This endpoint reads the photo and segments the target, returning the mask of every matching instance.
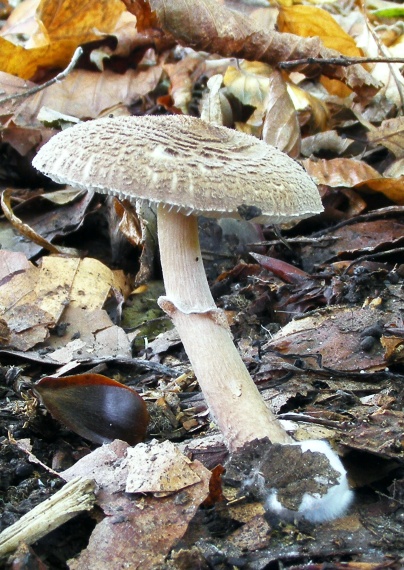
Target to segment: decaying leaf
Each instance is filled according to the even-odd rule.
[[[350,447],[365,450],[376,454],[382,457],[404,459],[404,441],[403,437],[404,419],[404,414],[400,411],[396,411],[380,409],[380,410],[368,416],[365,421],[359,423],[345,434],[342,435],[342,442],[349,442]]]
[[[185,114],[189,114],[189,105],[192,99],[192,92],[194,85],[192,78],[192,75],[204,60],[201,54],[194,52],[187,57],[175,63],[165,63],[163,67],[170,80],[171,86],[171,95],[175,107],[180,110]]]
[[[381,370],[386,368],[385,351],[377,338],[373,344],[370,350],[364,350],[361,333],[367,328],[380,321],[389,326],[393,324],[398,325],[397,320],[398,316],[388,312],[379,314],[377,310],[369,308],[358,309],[349,307],[340,307],[339,309],[333,308],[332,313],[320,310],[309,316],[292,322],[282,328],[265,346],[265,350],[273,350],[286,356],[291,353],[295,358],[299,355],[305,358],[310,354],[310,367],[317,369],[325,367],[329,370],[364,371],[369,372]],[[321,358],[320,362],[317,357]]]
[[[182,537],[200,505],[209,493],[210,472],[197,461],[188,464],[198,481],[183,489],[166,497],[144,496],[123,492],[127,473],[127,465],[124,459],[126,450],[130,451],[126,444],[117,441],[96,450],[79,461],[70,469],[62,474],[68,481],[79,473],[91,473],[98,486],[96,500],[108,515],[95,528],[86,549],[82,551],[77,559],[69,561],[69,568],[76,569],[85,568],[96,570],[101,565],[107,568],[116,568],[130,561],[143,569],[151,570],[161,564],[171,549]],[[145,469],[143,476],[148,475]]]
[[[255,111],[251,115],[245,124],[238,124],[238,129],[260,137],[261,133],[264,141],[293,156],[299,155],[300,133],[295,109],[287,91],[285,82],[280,72],[272,69],[269,65],[259,62],[250,62],[244,61],[237,67],[229,66],[224,76],[223,82],[230,94],[238,99],[243,105],[255,107]]]
[[[380,341],[386,352],[385,355],[386,361],[391,364],[404,362],[404,336],[393,336],[385,336],[381,337]]]
[[[82,119],[95,118],[107,110],[118,104],[129,106],[139,99],[155,89],[160,79],[162,72],[161,66],[157,65],[144,70],[128,70],[123,74],[117,74],[110,70],[105,70],[101,73],[93,71],[81,70],[75,70],[62,81],[56,83],[45,90],[40,92],[19,106],[19,114],[23,114],[29,121],[33,121],[42,107],[48,107],[61,113]],[[73,96],[80,90],[80,98]]]
[[[269,92],[270,86],[270,79],[272,72],[271,67],[265,63],[244,61],[240,63],[238,67],[229,66],[224,76],[223,82],[230,93],[240,100],[243,105],[249,105],[257,108],[262,109]]]
[[[178,450],[174,444],[168,441],[159,444],[155,441],[148,444],[140,444],[133,449],[128,450],[128,477],[126,487],[126,492],[135,493],[141,493],[150,492],[155,494],[155,496],[166,496],[200,482],[200,478],[190,467],[191,462]]]
[[[333,187],[343,186],[348,187],[354,186],[370,179],[375,179],[382,176],[376,170],[364,162],[355,159],[345,158],[336,158],[327,160],[321,159],[315,161],[308,159],[304,160],[303,164],[307,172],[315,179],[318,184],[322,184]]]
[[[127,291],[127,286],[123,272],[113,272],[97,260],[88,258],[81,260],[77,258],[47,257],[42,260],[42,266],[38,268],[31,264],[24,271],[11,273],[9,280],[4,280],[0,288],[0,315],[7,324],[11,332],[10,345],[20,350],[26,350],[45,340],[49,334],[49,330],[54,328],[62,317],[69,319],[67,311],[82,310],[88,316],[82,320],[89,326],[91,322],[89,318],[91,312],[102,308],[112,289]],[[13,272],[10,254],[5,255],[11,271]],[[101,320],[93,331],[102,332]],[[105,312],[108,326],[113,325]],[[66,347],[66,338],[60,342]],[[62,338],[55,336],[50,341],[54,340]],[[92,332],[92,345],[95,337]],[[85,343],[81,342],[81,350]],[[75,322],[72,318],[71,326]],[[4,256],[3,250],[0,254]]]
[[[289,94],[286,83],[283,78],[280,72],[275,71],[271,76],[270,81],[270,91],[265,106],[265,118],[263,126],[262,137],[265,142],[278,148],[290,156],[295,158],[300,155],[300,131],[297,113],[292,99]]]
[[[394,154],[397,159],[404,158],[404,117],[396,117],[398,118],[388,119],[382,122],[380,126],[367,133],[367,138],[370,143],[381,145],[387,148]]]
[[[45,239],[37,233],[28,225],[24,223],[13,213],[11,205],[11,190],[5,190],[1,196],[1,204],[3,212],[7,219],[11,222],[18,232],[31,241],[51,252],[57,254],[62,253],[60,249]]]

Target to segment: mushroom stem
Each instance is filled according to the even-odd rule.
[[[159,304],[171,318],[178,332],[210,410],[216,421],[230,450],[234,451],[245,443],[256,438],[268,437],[272,443],[290,443],[292,440],[266,405],[248,372],[232,340],[231,334],[223,311],[216,307],[210,291],[203,265],[199,242],[198,230],[196,217],[170,211],[169,207],[160,204],[158,208],[158,232],[162,269],[167,296],[159,298]]]

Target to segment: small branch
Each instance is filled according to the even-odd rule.
[[[396,255],[400,253],[404,253],[404,247],[400,247],[402,248],[397,248],[380,252],[376,252],[369,254],[361,256],[350,263],[348,267],[343,271],[343,275],[346,275],[351,268],[361,262],[380,258],[385,257],[389,255]]]
[[[13,94],[0,99],[0,105],[1,105],[9,101],[27,97],[29,97],[66,78],[71,72],[73,70],[82,54],[84,53],[82,47],[78,47],[75,51],[70,62],[64,71],[60,72],[60,73],[50,80],[41,85],[38,85],[21,93]]]
[[[21,543],[32,544],[81,512],[92,509],[95,500],[94,493],[95,485],[93,481],[77,477],[69,482],[60,490],[54,495],[37,506],[26,514],[14,524],[3,531],[0,535],[0,558],[17,549]]]
[[[287,61],[282,61],[277,64],[279,68],[286,69],[303,65],[311,65],[315,64],[322,65],[335,65],[343,67],[348,67],[352,65],[367,63],[404,63],[404,58],[374,57],[366,57],[350,58],[343,56],[339,57],[331,58],[321,58],[311,57]]]

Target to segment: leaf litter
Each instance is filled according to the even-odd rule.
[[[48,0],[38,3],[25,2],[4,12],[0,41],[0,189],[11,188],[8,219],[0,218],[0,372],[2,529],[60,487],[55,470],[67,481],[79,474],[97,481],[96,502],[103,511],[79,516],[73,524],[86,530],[78,542],[71,522],[28,548],[28,556],[51,568],[95,568],[131,564],[147,568],[321,568],[401,568],[403,559],[402,522],[404,488],[403,397],[403,251],[402,212],[404,191],[402,107],[404,99],[403,61],[385,62],[389,57],[404,58],[403,35],[398,2],[370,1],[364,6],[346,2],[268,3],[215,0],[166,2],[78,2]],[[334,445],[345,463],[357,500],[345,518],[315,527],[269,520],[260,503],[239,497],[208,470],[225,463],[227,451],[215,429],[176,333],[155,305],[159,275],[154,256],[156,236],[150,211],[142,228],[132,207],[68,189],[55,189],[29,166],[37,148],[65,124],[109,114],[201,113],[210,95],[220,99],[220,115],[228,126],[261,137],[299,159],[318,184],[326,211],[319,217],[278,229],[201,220],[202,249],[215,300],[226,311],[238,348],[264,398],[296,439],[325,438]],[[166,462],[170,440],[181,443],[185,456],[180,460],[193,467],[192,484],[176,487],[168,497],[154,497],[151,488],[140,493],[125,492],[129,456],[138,450],[118,441],[98,448],[54,421],[32,396],[32,385],[43,377],[71,374],[103,374],[135,389],[145,398],[152,418],[148,437]],[[85,52],[65,78],[27,98],[20,97],[28,88],[41,87],[67,66],[79,45]],[[164,465],[160,472],[169,484],[183,476],[183,463],[178,463],[179,478]],[[31,442],[29,457],[18,446],[18,440]],[[44,126],[39,117],[57,117]],[[376,59],[361,65],[356,58]],[[17,561],[19,550],[7,562]]]

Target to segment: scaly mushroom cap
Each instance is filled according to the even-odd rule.
[[[40,149],[33,162],[33,166],[57,182],[133,200],[138,198],[157,203],[165,203],[186,214],[193,213],[213,217],[244,217],[262,223],[281,223],[314,215],[323,210],[317,187],[300,165],[285,154],[252,136],[223,127],[215,126],[190,116],[155,116],[103,118],[79,124],[59,133]]]

